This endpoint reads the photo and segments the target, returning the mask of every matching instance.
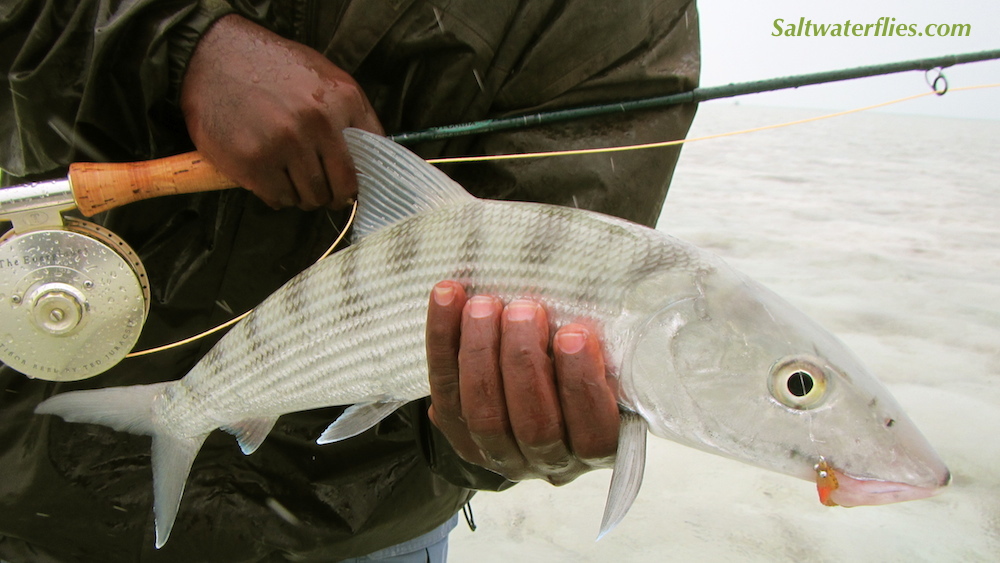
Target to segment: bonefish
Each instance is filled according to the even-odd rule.
[[[528,296],[543,303],[554,326],[582,320],[601,329],[610,379],[615,381],[623,415],[616,461],[601,535],[623,519],[641,484],[646,433],[815,482],[826,504],[876,504],[927,497],[949,482],[948,470],[893,399],[841,342],[768,290],[728,267],[721,259],[656,230],[592,212],[540,204],[481,200],[405,149],[381,137],[352,129],[344,133],[359,173],[359,212],[354,234],[357,243],[296,276],[235,327],[182,379],[158,384],[72,392],[47,399],[35,411],[151,436],[156,546],[163,546],[171,532],[191,465],[208,433],[220,428],[235,435],[245,455],[257,450],[281,414],[335,405],[352,405],[318,437],[320,444],[343,440],[369,429],[406,402],[429,395],[424,338],[427,297],[434,283],[448,278],[461,282],[470,294],[493,294],[506,301]]]

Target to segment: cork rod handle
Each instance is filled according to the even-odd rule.
[[[126,163],[75,163],[70,166],[69,176],[77,206],[84,215],[89,216],[129,203],[160,196],[212,191],[237,187],[237,184],[225,177],[196,151],[150,161]]]

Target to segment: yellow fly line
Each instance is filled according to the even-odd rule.
[[[867,106],[800,120],[748,129],[693,138],[623,146],[539,152],[465,157],[453,157],[428,159],[427,162],[434,164],[476,162],[487,161],[524,159],[576,155],[611,153],[674,146],[692,142],[709,140],[775,129],[833,118],[883,107],[931,95],[941,95],[933,90],[889,101]],[[1000,87],[1000,83],[953,88],[948,91],[953,92]]]
[[[140,351],[135,351],[126,355],[126,358],[142,356],[178,347],[198,340],[235,324],[243,319],[252,313],[253,308],[215,327],[198,334],[179,341],[156,347]],[[357,201],[355,201],[346,225],[336,239],[324,253],[315,261],[318,262],[331,254],[338,245],[342,242],[353,223],[357,212],[358,206]]]
[[[432,164],[537,158],[576,155],[610,153],[673,146],[693,142],[722,138],[797,125],[851,114],[887,106],[939,93],[934,90],[898,99],[858,108],[795,121],[694,138],[614,147],[497,155],[430,159],[426,161]],[[188,338],[176,342],[153,348],[129,353],[126,358],[142,356],[178,347],[198,340],[235,324],[252,313],[252,309],[220,325]],[[350,216],[342,232],[317,261],[324,259],[342,242],[354,221],[358,205],[355,201]],[[951,92],[1000,87],[1000,83],[986,85],[970,86],[950,89]]]

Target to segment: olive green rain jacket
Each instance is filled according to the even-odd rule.
[[[357,78],[389,133],[487,118],[666,94],[695,88],[699,70],[698,24],[694,0],[495,0],[381,1],[289,0],[1,0],[0,9],[0,159],[7,185],[29,178],[63,177],[70,162],[142,160],[192,150],[178,106],[179,86],[196,41],[216,19],[233,11],[319,51]],[[342,407],[284,415],[258,451],[245,457],[229,435],[213,432],[195,460],[169,543],[154,550],[149,438],[33,414],[34,406],[50,395],[74,389],[148,383],[180,378],[215,342],[210,339],[178,349],[128,360],[89,381],[60,384],[29,379],[6,367],[0,368],[0,559],[8,561],[328,561],[368,553],[413,538],[442,524],[468,500],[473,489],[502,489],[512,484],[485,470],[462,463],[426,419],[426,400],[413,403],[362,436],[337,444],[317,446],[314,441]],[[134,203],[96,218],[135,248],[147,269],[152,292],[151,311],[137,348],[142,349],[195,334],[250,308],[315,259],[333,239],[344,217],[324,211],[271,210],[242,189]],[[679,151],[659,148],[653,151],[452,166],[445,170],[479,197],[540,201],[589,208],[652,225],[658,216]],[[694,116],[693,105],[425,144],[414,148],[423,156],[502,153],[626,144],[684,137]]]

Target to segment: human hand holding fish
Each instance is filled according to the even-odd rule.
[[[505,306],[494,296],[478,295],[469,300],[461,284],[448,280],[434,286],[428,308],[427,331],[427,358],[432,406],[428,414],[462,458],[516,481],[538,477],[560,486],[597,467],[610,467],[617,447],[619,415],[616,396],[607,380],[601,345],[595,332],[576,322],[559,328],[552,337],[551,358],[549,354],[550,330],[545,308],[532,300],[517,300]]]

